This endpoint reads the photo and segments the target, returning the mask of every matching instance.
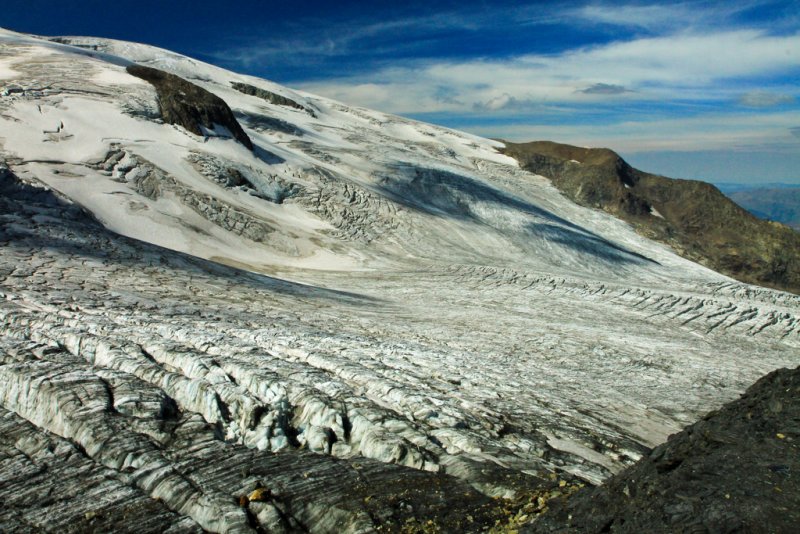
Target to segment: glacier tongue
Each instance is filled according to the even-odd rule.
[[[448,531],[479,530],[503,517],[490,497],[527,498],[556,478],[597,484],[706,412],[735,397],[758,377],[777,367],[798,365],[800,297],[739,284],[679,257],[606,214],[569,203],[543,178],[523,172],[488,140],[318,98],[142,45],[85,38],[66,38],[57,43],[0,31],[0,265],[0,530],[80,528],[164,531],[272,531],[359,532],[431,521]],[[131,60],[178,75],[225,99],[255,146],[252,152],[214,128],[199,136],[160,121],[155,90],[123,69]],[[60,499],[31,498],[55,490]]]

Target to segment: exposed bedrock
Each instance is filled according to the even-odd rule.
[[[230,82],[233,88],[242,93],[260,98],[272,104],[277,105],[284,106],[304,111],[310,115],[316,116],[313,110],[291,99],[252,85],[240,82]]]
[[[144,79],[155,87],[158,97],[161,116],[166,123],[179,125],[196,135],[205,135],[203,128],[214,130],[217,125],[224,127],[242,144],[250,150],[254,148],[252,142],[236,119],[230,108],[221,98],[206,90],[173,74],[142,65],[130,65],[126,69],[131,75]]]

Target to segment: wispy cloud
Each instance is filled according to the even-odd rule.
[[[644,38],[567,51],[553,55],[525,55],[504,60],[437,61],[425,60],[377,70],[367,75],[324,80],[300,84],[303,89],[351,103],[398,113],[412,113],[477,110],[498,110],[507,108],[509,103],[549,104],[558,103],[589,103],[610,97],[643,100],[730,99],[730,81],[742,83],[793,70],[800,70],[800,35],[772,36],[760,30],[738,30],[724,32]],[[450,87],[451,100],[445,101],[435,97],[442,87]],[[363,91],[367,82],[375,91]]]
[[[688,4],[674,4],[670,5],[660,4],[645,5],[627,4],[593,3],[569,10],[577,22],[606,25],[650,29],[662,28],[666,24],[673,25],[685,25],[690,18]]]
[[[604,2],[595,2],[572,8],[566,11],[577,23],[601,25],[659,32],[680,30],[684,31],[712,26],[717,28],[730,26],[738,15],[769,2],[762,0],[736,1],[719,3],[691,1],[647,4],[631,2],[624,3]]]
[[[232,44],[220,47],[207,53],[211,58],[247,69],[258,66],[265,67],[275,64],[295,63],[312,64],[353,55],[373,59],[377,56],[400,56],[428,45],[425,39],[440,32],[477,30],[481,26],[480,17],[469,17],[457,11],[430,15],[375,21],[366,19],[333,25],[330,20],[307,19],[301,23],[295,23],[280,33],[263,35],[260,31],[253,35],[238,35]],[[396,35],[403,35],[405,39],[397,39]]]

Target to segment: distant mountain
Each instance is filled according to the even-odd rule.
[[[722,192],[727,195],[730,193],[744,191],[750,191],[758,189],[785,189],[800,188],[800,184],[796,183],[775,182],[761,183],[749,183],[727,182],[714,182],[714,185]]]
[[[800,184],[793,187],[748,189],[726,193],[729,198],[759,218],[779,222],[800,231]]]
[[[648,237],[668,244],[681,255],[739,280],[800,293],[800,234],[781,224],[761,220],[730,200],[711,184],[699,181],[672,179],[640,171],[631,167],[612,150],[583,148],[543,141],[520,144],[507,143],[504,152],[518,160],[524,169],[550,178],[553,184],[569,198],[580,205],[602,209],[634,225],[638,231]]]

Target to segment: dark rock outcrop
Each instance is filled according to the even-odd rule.
[[[239,82],[231,82],[232,87],[238,91],[244,94],[260,98],[272,104],[290,107],[296,109],[304,111],[308,113],[312,116],[315,116],[315,112],[307,107],[300,104],[293,100],[269,91],[247,84]]]
[[[668,244],[680,255],[741,281],[800,293],[800,234],[781,224],[760,220],[733,202],[712,185],[701,181],[673,179],[640,171],[631,167],[616,153],[608,149],[583,148],[543,141],[518,144],[506,142],[504,153],[518,160],[523,169],[548,177],[568,198],[581,205],[602,209],[632,224],[645,236]]]
[[[216,125],[222,126],[230,131],[234,138],[249,149],[253,151],[253,144],[236,119],[230,108],[222,99],[210,92],[175,75],[149,67],[138,65],[130,65],[126,69],[129,74],[145,80],[152,84],[157,92],[162,119],[169,124],[176,124],[197,135],[204,135],[201,126],[213,131]]]
[[[784,533],[795,532],[800,522],[800,368],[774,371],[756,382],[740,399],[730,403],[675,435],[633,466],[615,476],[601,486],[580,491],[570,498],[550,500],[549,511],[529,527],[529,533],[577,532],[588,533],[615,532],[621,533],[662,532],[715,532]]]

